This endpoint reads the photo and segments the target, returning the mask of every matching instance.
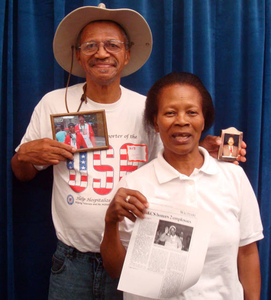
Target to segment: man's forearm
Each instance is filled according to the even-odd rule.
[[[12,158],[11,162],[11,166],[14,173],[17,178],[21,181],[28,181],[32,179],[36,176],[38,172],[37,170],[31,163],[27,162],[19,161],[18,158],[18,153],[16,153]]]

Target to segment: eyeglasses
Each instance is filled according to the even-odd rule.
[[[117,53],[122,50],[122,45],[126,43],[118,40],[108,40],[103,42],[98,43],[94,41],[84,43],[79,46],[78,49],[81,49],[82,53],[86,55],[91,55],[97,52],[100,46],[100,44],[102,44],[105,50],[110,53]]]

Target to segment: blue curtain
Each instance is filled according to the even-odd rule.
[[[175,70],[192,72],[199,76],[212,94],[216,109],[216,123],[209,133],[219,135],[221,129],[233,126],[244,132],[244,139],[248,146],[247,162],[243,166],[252,184],[259,201],[264,229],[265,239],[259,242],[262,277],[262,300],[271,299],[271,186],[270,182],[271,152],[270,124],[271,106],[271,1],[267,0],[163,0],[104,0],[107,8],[119,8],[126,7],[136,10],[146,18],[153,32],[154,46],[150,59],[141,70],[123,79],[122,85],[144,94],[155,81],[165,74]],[[31,182],[21,183],[12,176],[10,160],[25,131],[34,107],[45,93],[53,89],[65,86],[68,75],[55,63],[52,50],[52,42],[55,30],[62,18],[75,8],[85,5],[97,5],[99,1],[65,0],[1,0],[0,5],[0,95],[0,158],[1,162],[0,185],[0,299],[47,299],[47,294],[52,254],[55,248],[56,239],[51,218],[50,200],[52,176],[51,168],[42,172]],[[72,84],[79,82],[78,78],[72,76]]]

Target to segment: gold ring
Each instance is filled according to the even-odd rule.
[[[130,196],[129,194],[125,199],[126,202],[129,202]]]

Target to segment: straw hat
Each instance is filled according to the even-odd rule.
[[[77,38],[82,28],[92,21],[103,20],[113,21],[121,25],[126,32],[133,45],[131,48],[131,57],[129,62],[123,69],[121,76],[123,77],[131,74],[141,68],[148,59],[151,53],[152,47],[152,34],[148,24],[144,18],[136,11],[129,9],[106,9],[104,4],[102,2],[98,7],[88,6],[81,7],[68,14],[60,23],[55,34],[53,44],[53,49],[55,58],[61,67],[68,72],[70,72],[71,58],[72,52],[71,47],[76,45]],[[85,72],[77,60],[74,52],[74,60],[72,74],[81,77],[85,77]]]

